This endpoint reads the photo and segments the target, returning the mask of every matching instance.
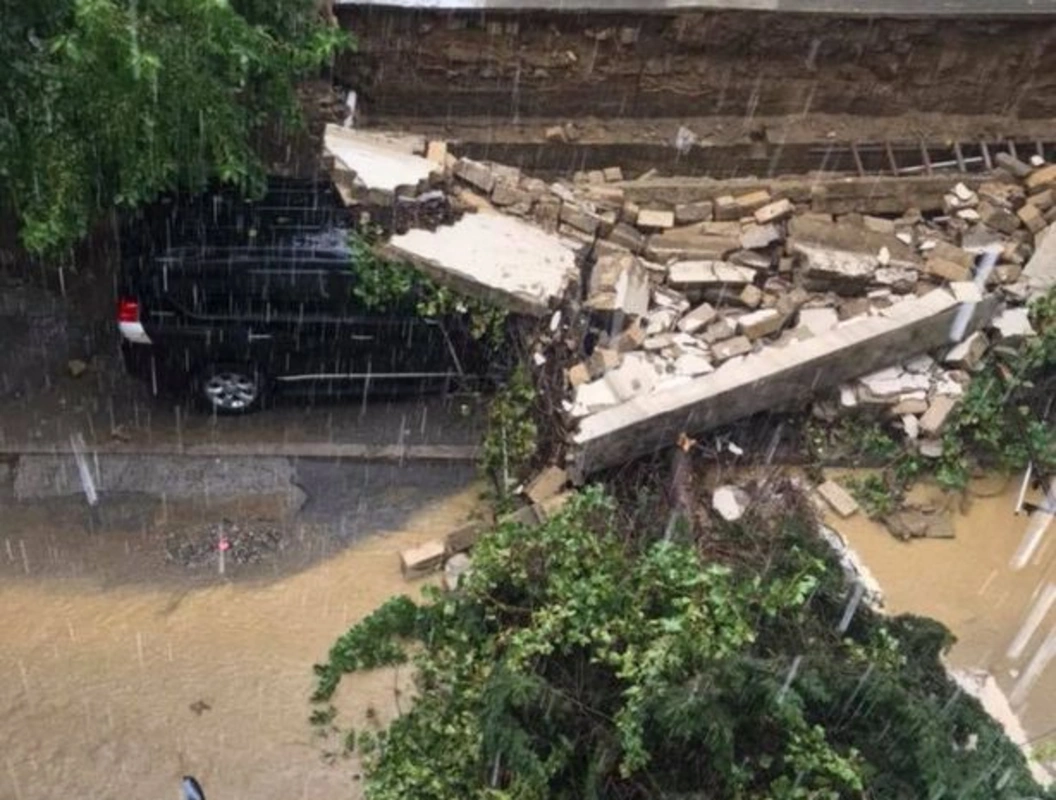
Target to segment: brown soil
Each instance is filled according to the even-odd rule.
[[[359,53],[345,57],[336,69],[336,79],[358,90],[363,110],[374,120],[423,119],[460,122],[470,116],[502,124],[528,119],[701,119],[763,122],[762,117],[798,117],[811,114],[876,118],[939,114],[989,117],[994,126],[1056,116],[1054,24],[1046,20],[954,20],[856,19],[747,12],[633,15],[621,14],[457,14],[344,7],[340,20],[359,37]],[[701,126],[700,136],[717,135]]]

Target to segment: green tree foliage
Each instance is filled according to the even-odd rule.
[[[23,243],[33,253],[66,247],[81,237],[100,214],[115,206],[134,206],[176,186],[199,189],[215,177],[251,190],[260,185],[263,170],[251,144],[253,134],[269,119],[298,120],[294,81],[325,63],[348,37],[323,23],[311,0],[286,0],[271,3],[243,0],[0,0],[0,60],[0,175],[3,207],[19,216]]]
[[[333,647],[328,662],[317,666],[316,703],[328,704],[344,673],[412,660],[419,690],[411,708],[379,734],[360,734],[357,743],[366,768],[366,794],[374,800],[421,800],[693,797],[750,800],[769,798],[1015,798],[1040,796],[1021,755],[973,700],[958,693],[937,660],[951,638],[938,623],[909,617],[886,621],[861,606],[842,633],[840,624],[850,591],[801,502],[789,512],[710,532],[706,545],[678,543],[637,534],[662,528],[644,497],[637,516],[597,489],[589,489],[541,527],[503,526],[477,543],[472,570],[455,593],[432,592],[420,607],[405,597],[392,600],[344,635]]]

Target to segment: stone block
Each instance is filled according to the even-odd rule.
[[[725,318],[720,318],[707,326],[701,337],[706,343],[711,344],[729,339],[735,335],[736,331],[734,323]]]
[[[559,493],[567,483],[568,477],[566,471],[552,465],[547,467],[535,476],[528,484],[525,489],[525,494],[531,502],[539,504]]]
[[[879,265],[877,258],[873,255],[818,247],[793,241],[792,249],[800,258],[805,270],[805,276],[813,284],[822,283],[838,291],[854,293],[865,289]]]
[[[663,263],[672,260],[720,260],[740,248],[738,239],[705,234],[668,236],[667,233],[648,237],[645,253],[650,259]]]
[[[947,288],[951,291],[958,302],[965,303],[977,303],[982,301],[983,297],[983,293],[979,286],[973,281],[956,281],[950,283]]]
[[[605,173],[601,170],[591,170],[587,172],[587,181],[589,184],[598,185],[604,184],[606,181]]]
[[[456,553],[444,563],[443,578],[444,588],[448,591],[454,591],[458,589],[460,583],[471,571],[471,559],[464,553]]]
[[[560,221],[567,225],[591,236],[595,234],[602,221],[598,216],[581,208],[574,204],[565,202],[562,206],[560,213]]]
[[[747,493],[738,487],[730,485],[724,485],[714,490],[712,497],[712,508],[725,520],[729,522],[737,521],[743,516],[749,505],[750,499]]]
[[[494,205],[502,207],[512,206],[520,204],[525,204],[530,208],[533,201],[533,196],[528,192],[520,189],[517,185],[504,181],[498,181],[492,191],[491,200]]]
[[[889,219],[867,215],[862,215],[862,224],[866,229],[879,234],[895,236],[896,232],[895,222]]]
[[[893,416],[919,415],[925,413],[929,406],[927,400],[914,397],[901,400],[890,409]]]
[[[681,318],[677,324],[678,329],[687,333],[694,333],[711,323],[716,317],[717,313],[712,305],[707,303],[703,303],[691,311]]]
[[[752,284],[748,284],[741,292],[738,296],[738,300],[741,304],[750,309],[758,308],[762,302],[764,297],[762,290]]]
[[[970,270],[960,264],[938,257],[931,256],[927,261],[925,265],[925,271],[929,274],[948,281],[965,281],[970,280],[971,276]]]
[[[929,405],[927,410],[920,419],[920,432],[926,436],[931,437],[939,434],[956,406],[956,399],[946,396],[936,396]]]
[[[758,190],[739,195],[734,198],[738,212],[738,218],[751,214],[765,206],[771,202],[771,197],[768,191],[764,190]]]
[[[995,331],[999,341],[1014,342],[1023,338],[1036,335],[1029,318],[1029,311],[1025,306],[1015,308],[1007,308],[992,319],[991,326]]]
[[[734,286],[750,284],[754,280],[755,271],[749,268],[736,266],[718,260],[692,260],[675,262],[669,269],[668,280],[672,286],[690,289],[710,286],[714,287],[730,285]]]
[[[774,309],[763,309],[743,315],[737,319],[737,331],[752,340],[757,339],[779,331],[784,322],[784,316]]]
[[[713,372],[714,368],[708,358],[699,352],[686,352],[679,356],[675,361],[673,366],[675,375],[690,378],[696,377]]]
[[[1031,175],[1032,167],[1027,163],[1020,160],[1008,152],[999,152],[994,157],[995,163],[1017,178],[1027,178]]]
[[[750,250],[743,250],[730,254],[726,259],[731,263],[762,271],[768,271],[772,265],[772,261],[770,256],[764,253],[755,252]]]
[[[621,222],[614,226],[608,237],[609,241],[622,246],[635,253],[641,252],[645,246],[646,238],[642,233],[632,226],[626,223]]]
[[[586,363],[579,363],[567,369],[567,377],[570,385],[574,388],[591,381],[590,369]]]
[[[845,518],[852,516],[858,511],[858,504],[847,490],[834,481],[828,480],[818,486],[817,491],[822,498],[833,510],[839,516]]]
[[[486,194],[490,194],[495,186],[496,178],[491,169],[485,164],[461,157],[456,163],[454,169],[455,176]]]
[[[598,258],[591,273],[587,304],[592,309],[598,311],[621,311],[627,314],[638,316],[644,315],[649,310],[650,284],[648,273],[634,254],[624,253],[615,255],[603,255]]]
[[[740,244],[742,248],[749,250],[765,248],[781,240],[782,235],[775,225],[769,224],[753,224],[745,227],[740,234]]]
[[[975,256],[961,248],[942,241],[937,241],[934,246],[929,252],[929,258],[934,257],[938,258],[958,264],[967,269],[973,268],[975,261]]]
[[[426,159],[441,166],[445,166],[447,162],[448,152],[448,145],[446,141],[440,140],[432,140],[428,142],[425,155]]]
[[[794,211],[794,207],[791,201],[787,199],[781,199],[767,204],[759,208],[754,211],[754,218],[759,225],[766,225],[786,218],[792,215]]]
[[[1017,211],[1017,215],[1031,233],[1036,234],[1045,228],[1047,224],[1042,212],[1033,204],[1028,202]]]
[[[445,538],[445,551],[448,556],[471,549],[487,528],[482,522],[471,522],[449,533]]]
[[[1046,165],[1032,171],[1025,177],[1024,184],[1029,191],[1033,191],[1043,189],[1056,183],[1056,165]]]
[[[720,362],[749,353],[752,349],[752,342],[745,336],[739,335],[713,344],[711,350],[713,357],[716,362]]]
[[[675,223],[675,219],[674,212],[665,210],[649,209],[641,209],[638,214],[636,223],[639,228],[654,229],[668,229],[673,227]]]
[[[619,182],[623,181],[623,176],[622,169],[618,166],[614,166],[603,169],[603,175],[606,182]]]
[[[989,345],[987,338],[981,331],[977,331],[949,350],[943,360],[948,365],[972,371],[978,368],[981,364]]]
[[[621,361],[621,355],[617,350],[603,347],[596,347],[586,362],[591,378],[594,379],[601,377],[609,370],[618,367]]]
[[[701,202],[685,203],[676,205],[674,209],[675,224],[679,225],[683,225],[712,220],[714,205],[711,201],[699,201]]]
[[[438,569],[443,563],[446,554],[445,543],[439,540],[431,540],[419,546],[405,550],[400,553],[401,570],[405,578],[422,576]]]
[[[1020,218],[1009,209],[985,201],[980,203],[978,210],[981,222],[988,227],[1007,235],[1014,233],[1020,226]]]
[[[716,220],[723,221],[732,221],[739,220],[742,215],[742,211],[736,199],[730,195],[724,195],[716,198],[714,202],[714,216]]]
[[[644,343],[646,336],[645,332],[641,325],[639,320],[635,319],[627,329],[615,336],[612,341],[612,345],[619,353],[624,353],[639,349]]]

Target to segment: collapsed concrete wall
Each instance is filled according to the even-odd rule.
[[[573,438],[571,472],[578,480],[597,471],[673,445],[680,433],[696,434],[762,411],[799,403],[819,392],[871,371],[951,343],[951,331],[962,305],[946,289],[936,289],[929,294],[894,305],[878,316],[861,318],[815,337],[728,361],[713,373],[660,394],[639,397],[584,418]],[[973,306],[968,331],[988,323],[999,303],[993,296]]]

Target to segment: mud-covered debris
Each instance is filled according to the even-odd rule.
[[[168,535],[165,545],[167,560],[189,568],[215,566],[222,550],[227,565],[243,565],[256,563],[274,556],[285,548],[286,535],[281,527],[272,522],[257,520],[234,522],[226,519],[221,521],[185,529]]]

